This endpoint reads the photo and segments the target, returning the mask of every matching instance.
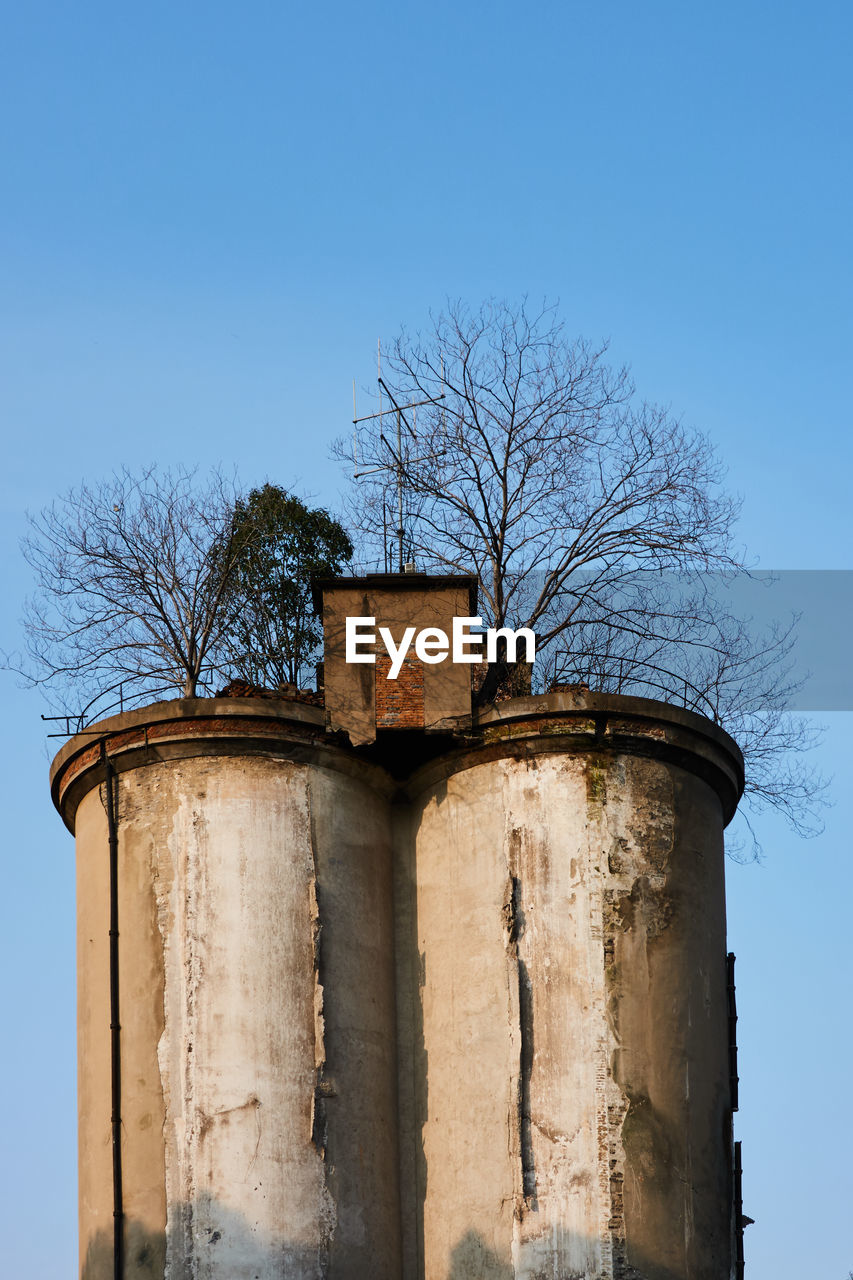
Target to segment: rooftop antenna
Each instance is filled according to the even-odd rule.
[[[443,353],[440,353],[440,360],[441,384],[442,389],[440,398],[443,402],[445,398],[445,387],[444,370]],[[441,414],[442,432],[442,438],[446,443],[446,412],[444,404],[442,404]]]
[[[400,405],[382,378],[381,339],[377,346],[377,376],[379,391],[379,411],[359,417],[357,413],[355,387],[353,382],[353,422],[354,430],[353,459],[355,480],[378,473],[391,473],[396,476],[398,526],[393,532],[397,539],[398,549],[398,573],[406,573],[404,510],[404,492],[407,480],[414,489],[414,483],[406,470],[414,464],[438,458],[444,454],[445,449],[417,456],[417,433],[414,425],[416,408],[428,404],[436,404],[444,400],[444,389],[438,397],[430,397]],[[387,454],[387,460],[358,458],[357,426],[361,423],[377,420],[379,424],[379,439]],[[385,433],[384,417],[394,415],[397,438],[392,442]],[[409,456],[404,450],[404,426],[413,443],[405,442],[407,448],[415,448],[415,456]],[[391,402],[388,410],[384,406],[383,394]],[[383,530],[385,525],[385,508],[383,499]],[[412,414],[412,424],[406,416],[410,410]],[[387,568],[387,542],[385,551]]]

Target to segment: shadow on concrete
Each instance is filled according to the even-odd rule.
[[[179,1205],[171,1212],[168,1232],[151,1230],[132,1219],[125,1221],[125,1255],[123,1280],[163,1280],[167,1261],[169,1266],[169,1280],[195,1280],[202,1275],[208,1280],[270,1280],[293,1276],[294,1280],[316,1280],[333,1275],[345,1280],[369,1280],[363,1261],[349,1267],[345,1260],[330,1268],[324,1249],[295,1243],[283,1236],[276,1236],[249,1223],[244,1216],[206,1195],[195,1205]],[[111,1228],[98,1233],[89,1245],[81,1272],[81,1280],[114,1280],[113,1257],[113,1233]],[[369,1276],[383,1276],[382,1268],[370,1266]]]
[[[605,1271],[601,1264],[591,1261],[598,1252],[598,1243],[559,1228],[547,1233],[547,1244],[537,1263],[527,1249],[536,1247],[536,1241],[531,1241],[529,1246],[522,1246],[518,1273],[510,1258],[501,1256],[488,1246],[479,1234],[473,1230],[466,1233],[453,1250],[446,1280],[515,1280],[516,1275],[522,1275],[529,1280],[603,1280],[605,1274],[615,1280],[689,1280],[687,1271],[677,1271],[637,1257],[614,1256],[612,1268]],[[719,1259],[708,1259],[706,1268],[701,1271],[701,1280],[728,1280],[730,1268]],[[691,1280],[696,1273],[691,1267],[689,1274]],[[590,1261],[579,1262],[584,1257]]]
[[[450,1269],[446,1280],[513,1280],[514,1270],[510,1262],[504,1261],[486,1245],[479,1234],[469,1230],[452,1252]]]
[[[137,1280],[163,1280],[166,1256],[166,1233],[150,1231],[141,1224],[132,1220],[125,1224],[125,1275]],[[113,1280],[113,1234],[111,1229],[96,1234],[89,1244],[80,1274],[82,1280]]]
[[[172,1214],[170,1247],[167,1255],[166,1232],[151,1231],[132,1219],[126,1223],[124,1280],[163,1280],[167,1260],[170,1280],[280,1280],[372,1280],[391,1275],[373,1262],[328,1255],[323,1250],[275,1237],[249,1224],[242,1215],[205,1196],[196,1207],[182,1206]],[[596,1243],[559,1230],[548,1233],[547,1245],[537,1265],[522,1244],[521,1274],[541,1280],[598,1280],[605,1272],[590,1262],[578,1269],[571,1259],[592,1258],[597,1251]],[[454,1247],[445,1280],[513,1280],[517,1273],[511,1259],[494,1251],[475,1230],[469,1230]],[[612,1280],[687,1280],[687,1274],[633,1255],[613,1258]],[[100,1232],[89,1245],[80,1280],[114,1280],[112,1230]],[[721,1259],[708,1259],[698,1272],[690,1269],[690,1280],[722,1280],[730,1274]]]

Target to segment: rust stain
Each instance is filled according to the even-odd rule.
[[[319,741],[324,739],[324,731],[318,727],[264,718],[234,717],[208,717],[200,719],[170,721],[148,726],[142,726],[105,736],[107,751],[111,754],[134,747],[142,747],[158,741],[204,737],[289,739],[294,738],[304,741]],[[75,778],[88,767],[98,762],[101,750],[99,741],[93,745],[83,749],[66,764],[57,782],[60,797]]]

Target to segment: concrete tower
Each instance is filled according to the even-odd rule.
[[[735,1254],[722,833],[742,790],[742,761],[734,742],[706,719],[657,702],[576,691],[512,699],[472,712],[469,667],[408,662],[393,683],[382,664],[347,665],[341,644],[345,616],[372,616],[396,633],[403,625],[442,626],[476,611],[471,578],[376,577],[320,584],[326,635],[325,707],[294,699],[227,698],[162,703],[104,721],[67,742],[52,766],[53,799],[78,842],[80,1275],[86,1280],[273,1280],[535,1280],[730,1280]]]

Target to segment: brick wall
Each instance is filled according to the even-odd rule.
[[[406,658],[396,680],[387,679],[392,661],[387,653],[376,653],[375,699],[376,728],[403,728],[422,729],[424,725],[424,666],[417,658]]]

